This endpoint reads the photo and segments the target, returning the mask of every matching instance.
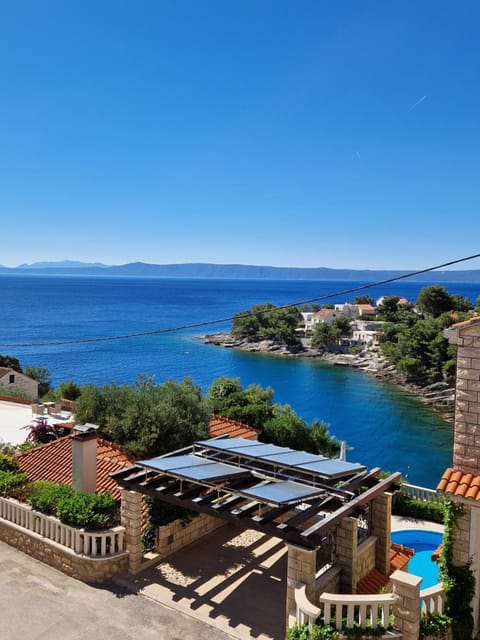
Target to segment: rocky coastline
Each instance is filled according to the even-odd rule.
[[[217,333],[203,336],[202,341],[207,344],[251,352],[269,353],[285,357],[317,358],[330,363],[335,366],[345,366],[357,369],[362,372],[372,376],[377,380],[395,385],[421,398],[422,402],[428,406],[442,417],[446,422],[453,423],[454,413],[455,389],[442,381],[427,386],[423,386],[407,381],[396,369],[394,365],[389,364],[378,347],[367,348],[357,354],[342,353],[341,351],[334,353],[323,353],[305,346],[305,350],[298,352],[292,352],[285,346],[277,344],[269,340],[250,342],[244,339],[237,339],[229,333]]]

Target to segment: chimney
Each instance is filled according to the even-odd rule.
[[[73,487],[75,489],[90,493],[95,493],[96,487],[97,445],[97,437],[96,432],[99,427],[92,424],[87,423],[83,425],[76,425],[73,430],[74,434],[72,445],[72,467]]]
[[[480,317],[474,317],[467,321],[454,325],[444,331],[444,336],[453,344],[457,345],[457,360],[453,457],[453,465],[454,469],[480,476]]]

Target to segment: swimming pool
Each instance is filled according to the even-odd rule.
[[[431,560],[431,555],[442,542],[442,532],[419,529],[408,529],[391,532],[391,538],[392,542],[406,546],[415,550],[415,555],[409,560],[409,573],[424,578],[419,588],[424,589],[436,585],[439,581],[439,574],[437,562]]]

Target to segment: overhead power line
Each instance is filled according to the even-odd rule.
[[[171,333],[175,333],[187,330],[231,322],[235,316],[231,316],[223,318],[166,328],[118,335],[58,341],[50,341],[23,343],[0,343],[0,347],[13,348],[27,348],[83,344],[128,339]],[[475,259],[480,257],[480,253],[447,262],[420,270],[405,273],[385,279],[338,291],[309,299],[277,306],[272,309],[259,312],[243,312],[241,317],[246,318],[254,315],[271,313],[281,309],[286,309],[314,303],[343,295],[349,294],[405,279]]]

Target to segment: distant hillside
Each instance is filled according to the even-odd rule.
[[[68,268],[81,269],[94,267],[105,268],[109,266],[102,263],[86,263],[78,261],[64,260],[65,261],[53,262],[38,262],[30,264],[23,264],[18,266],[17,269],[61,269]]]
[[[319,268],[281,267],[229,264],[190,263],[161,265],[138,262],[114,266],[108,266],[97,263],[92,264],[68,261],[55,263],[46,262],[12,268],[0,267],[0,273],[51,275],[76,275],[127,276],[194,279],[194,278],[209,279],[315,280],[320,281],[372,282],[384,280],[404,274],[407,271],[364,270]],[[458,282],[480,282],[480,270],[468,271],[437,271],[411,277],[410,281],[447,283]]]

